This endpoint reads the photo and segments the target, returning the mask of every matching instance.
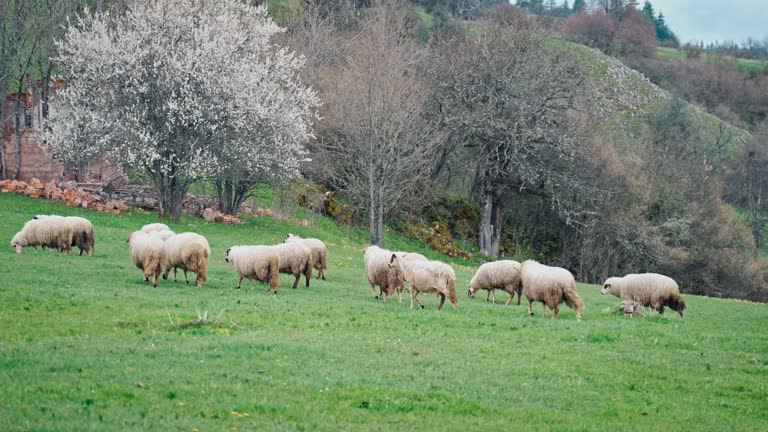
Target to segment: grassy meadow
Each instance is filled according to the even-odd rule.
[[[130,216],[114,216],[4,193],[0,197],[0,365],[0,431],[172,430],[187,431],[309,430],[766,430],[768,415],[768,305],[685,295],[688,316],[684,322],[674,314],[629,319],[614,310],[618,299],[600,295],[598,286],[578,285],[587,306],[580,324],[566,306],[557,322],[542,318],[538,304],[535,317],[528,317],[524,305],[503,306],[507,294],[499,294],[496,305],[466,298],[466,288],[476,264],[452,262],[457,271],[460,313],[447,306],[437,313],[437,296],[419,296],[427,309],[410,311],[407,303],[374,301],[364,275],[361,252],[367,239],[363,233],[308,214],[314,223],[307,228],[269,218],[249,219],[241,226],[214,225],[190,217],[170,226],[178,232],[192,230],[208,237],[212,250],[208,283],[201,288],[163,280],[157,289],[142,281],[141,272],[130,264],[125,241],[128,233],[156,219],[154,215],[137,212]],[[283,274],[277,295],[268,295],[264,284],[235,291],[237,277],[223,258],[227,246],[281,242],[287,232],[324,239],[329,247],[328,281],[312,281],[311,288],[290,289],[292,277]],[[17,256],[8,243],[25,221],[40,213],[88,216],[96,226],[96,254],[91,258],[30,249]],[[438,257],[390,234],[386,246],[395,249],[414,249]],[[210,325],[196,325],[196,308],[208,312]]]

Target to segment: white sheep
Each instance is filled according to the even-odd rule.
[[[94,228],[93,224],[86,218],[75,216],[69,216],[65,217],[54,215],[37,215],[33,218],[38,220],[45,219],[58,221],[53,223],[68,223],[72,229],[72,235],[71,246],[78,246],[80,257],[85,251],[89,257],[94,250],[95,241]]]
[[[279,269],[280,273],[291,274],[295,277],[293,288],[297,288],[301,275],[305,275],[306,287],[310,287],[310,281],[312,274],[313,264],[312,251],[302,243],[293,242],[291,243],[284,243],[272,246],[279,258]]]
[[[521,265],[519,262],[511,260],[498,260],[500,261],[489,262],[480,266],[471,280],[469,285],[468,294],[469,297],[474,297],[477,291],[481,289],[488,290],[486,301],[487,303],[492,296],[492,302],[496,304],[495,290],[500,289],[509,293],[509,298],[505,305],[510,305],[517,291],[518,296],[518,306],[521,302],[521,296],[520,275]]]
[[[140,231],[135,231],[128,238],[130,257],[135,266],[143,271],[144,281],[152,280],[153,287],[157,287],[158,283],[158,278],[167,266],[168,261],[164,242],[159,238]]]
[[[395,267],[390,268],[388,264],[387,266],[391,274],[389,278],[393,283],[388,285],[388,290],[380,293],[381,297],[385,302],[388,297],[392,295],[394,289],[397,291],[398,299],[398,303],[402,303],[401,296],[402,292],[405,288],[404,278],[400,270]],[[401,259],[409,261],[430,261],[423,255],[418,253],[398,251],[399,252],[393,252],[398,255]],[[391,259],[391,256],[387,257]]]
[[[582,319],[579,310],[584,308],[584,303],[576,291],[576,283],[572,274],[566,269],[544,265],[532,260],[528,260],[521,265],[521,278],[522,290],[529,303],[528,308],[529,315],[533,316],[532,303],[537,300],[543,304],[543,313],[546,318],[547,307],[554,310],[553,321],[557,318],[559,311],[559,305],[564,302],[574,310],[578,321]]]
[[[402,291],[403,278],[402,273],[396,269],[388,267],[393,252],[376,246],[369,246],[364,251],[364,259],[366,275],[368,281],[371,286],[373,297],[376,299],[381,299],[386,301],[387,297],[396,289],[399,295]],[[376,291],[376,285],[380,290],[379,294]]]
[[[27,222],[20,231],[11,239],[11,246],[15,248],[16,253],[21,253],[24,247],[34,247],[41,246],[44,250],[46,246],[70,254],[72,241],[72,229],[70,224],[63,221],[61,217],[51,217],[44,220],[34,219]]]
[[[685,319],[684,312],[686,306],[680,294],[678,285],[674,280],[666,276],[654,273],[645,273],[641,274],[629,274],[623,277],[612,277],[606,280],[601,291],[603,295],[609,293],[623,300],[638,302],[645,306],[650,306],[663,315],[665,305],[678,312],[681,319]]]
[[[318,277],[325,281],[325,273],[327,266],[327,248],[324,242],[318,239],[312,238],[303,238],[290,233],[286,236],[285,243],[294,242],[299,242],[308,247],[311,251],[313,256],[314,268],[318,269]]]
[[[417,297],[420,292],[435,293],[440,297],[440,301],[437,310],[441,310],[446,297],[451,301],[453,308],[457,311],[459,310],[455,291],[455,271],[448,265],[438,261],[426,261],[402,259],[396,253],[391,254],[389,266],[398,269],[402,272],[404,279],[410,284],[411,298],[411,310],[415,301],[423,310],[424,306],[418,301]]]
[[[226,251],[225,261],[231,263],[233,267],[239,276],[237,289],[241,289],[241,283],[244,277],[250,281],[251,288],[253,288],[253,280],[255,279],[261,282],[269,282],[269,292],[276,293],[279,286],[279,257],[274,249],[269,246],[233,246]]]
[[[165,241],[166,253],[168,257],[168,261],[166,267],[163,272],[163,278],[167,280],[171,267],[174,271],[174,283],[177,279],[177,269],[182,269],[184,273],[185,283],[189,284],[187,272],[190,271],[197,274],[195,282],[198,287],[207,281],[207,272],[208,262],[210,255],[210,248],[207,240],[202,236],[198,234],[190,232],[173,235]]]
[[[171,237],[176,235],[177,234],[173,231],[169,230],[163,230],[159,231],[152,231],[148,234],[150,235],[159,238],[163,241],[165,241]]]
[[[161,231],[170,230],[170,228],[166,225],[162,223],[151,223],[153,224],[148,224],[143,226],[141,230],[142,232],[146,233],[150,233],[154,231]]]

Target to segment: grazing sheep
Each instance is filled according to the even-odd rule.
[[[543,313],[546,318],[547,306],[554,311],[553,320],[557,318],[559,311],[559,305],[564,302],[574,310],[578,321],[582,319],[579,310],[584,308],[584,303],[576,291],[576,284],[573,275],[567,270],[562,268],[546,266],[535,261],[529,260],[523,263],[521,267],[521,278],[522,290],[529,303],[528,308],[529,315],[533,316],[532,304],[535,300],[543,303]]]
[[[77,246],[79,250],[79,254],[81,257],[84,251],[90,256],[91,256],[94,249],[95,240],[93,224],[87,219],[76,216],[70,216],[64,217],[53,215],[36,215],[33,219],[39,220],[46,219],[59,221],[59,223],[68,223],[72,229],[72,235],[71,246]]]
[[[239,276],[237,289],[241,289],[241,283],[244,277],[249,279],[251,288],[253,288],[253,280],[255,279],[261,282],[269,282],[269,291],[275,294],[279,286],[279,257],[273,248],[268,246],[233,246],[226,251],[225,261],[231,263],[233,267]]]
[[[448,265],[438,261],[430,261],[410,260],[404,259],[393,253],[390,258],[389,268],[396,268],[402,273],[404,278],[410,285],[411,297],[411,310],[415,301],[423,310],[424,306],[418,301],[417,297],[420,292],[431,293],[435,293],[440,297],[440,301],[437,310],[440,311],[445,301],[446,297],[451,301],[453,308],[457,311],[459,310],[455,291],[455,271]]]
[[[364,251],[364,259],[366,275],[368,281],[371,286],[373,297],[376,299],[381,299],[386,301],[388,295],[392,293],[396,289],[398,293],[402,292],[402,286],[403,280],[402,273],[396,271],[396,269],[390,269],[389,264],[390,258],[393,252],[376,246],[369,246]],[[381,289],[378,295],[376,292],[376,285]]]
[[[15,249],[16,253],[21,253],[24,247],[34,247],[41,246],[44,250],[46,246],[70,254],[72,241],[72,226],[60,217],[51,217],[43,219],[34,219],[27,222],[20,231],[11,239],[11,246]]]
[[[304,274],[306,283],[306,287],[310,287],[310,280],[312,275],[313,263],[312,252],[308,247],[301,243],[295,242],[290,243],[284,243],[272,246],[279,258],[279,269],[280,273],[291,274],[295,277],[293,288],[297,288],[301,275]]]
[[[166,225],[162,223],[151,223],[153,224],[148,224],[143,226],[141,230],[142,232],[146,233],[150,233],[154,231],[163,231],[167,230],[170,231],[170,228]]]
[[[176,235],[177,234],[173,231],[169,230],[163,230],[159,231],[152,231],[148,234],[154,237],[160,238],[164,242],[171,237]]]
[[[184,273],[186,283],[189,284],[187,272],[190,271],[197,274],[195,282],[199,288],[207,281],[207,274],[208,260],[210,256],[210,248],[207,240],[202,236],[198,234],[190,232],[173,235],[165,241],[166,253],[168,257],[168,261],[166,267],[163,272],[163,278],[167,280],[171,267],[174,271],[174,283],[177,279],[177,269],[182,269]]]
[[[140,231],[135,231],[129,236],[127,241],[129,244],[129,254],[134,265],[143,271],[145,281],[152,279],[153,288],[158,286],[158,278],[168,264],[165,245],[163,241],[159,238]]]
[[[327,248],[324,242],[318,239],[312,238],[302,238],[296,235],[288,233],[284,243],[299,242],[308,247],[311,251],[313,256],[314,268],[318,269],[318,277],[325,281],[325,273],[327,266]]]
[[[684,312],[686,306],[680,294],[678,284],[672,279],[663,275],[652,273],[644,273],[642,274],[629,274],[623,277],[612,277],[606,280],[601,291],[603,295],[609,293],[623,300],[631,300],[639,302],[645,306],[649,306],[657,310],[659,314],[663,314],[665,306],[677,311],[681,319],[685,319]]]
[[[521,265],[519,262],[511,260],[501,260],[487,263],[480,266],[471,280],[469,285],[468,296],[473,298],[478,290],[483,289],[488,291],[486,302],[492,297],[492,302],[496,304],[495,290],[500,289],[508,292],[510,296],[505,305],[510,305],[517,291],[518,296],[518,306],[521,302],[521,296],[520,275]]]

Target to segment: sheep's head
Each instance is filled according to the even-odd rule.
[[[20,254],[24,245],[21,239],[21,233],[17,233],[13,238],[11,241],[11,245],[15,250],[16,254]]]
[[[225,258],[225,262],[230,262],[228,257],[230,252],[232,248],[228,248],[226,251]]]
[[[288,233],[286,237],[284,242],[288,242],[292,241],[300,239],[299,238],[299,237],[291,233]]]
[[[388,268],[399,268],[400,266],[400,258],[396,255],[398,254],[393,253],[388,264]]]
[[[618,295],[619,293],[618,287],[616,286],[617,278],[613,277],[611,278],[610,278],[605,281],[601,290],[601,294],[603,295],[607,294]]]

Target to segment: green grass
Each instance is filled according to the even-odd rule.
[[[0,253],[0,430],[433,430],[657,430],[662,428],[690,430],[763,430],[768,421],[768,316],[767,305],[687,296],[688,316],[684,322],[672,316],[627,319],[612,310],[618,300],[600,295],[596,286],[579,285],[587,306],[582,324],[567,307],[558,321],[544,319],[538,306],[534,317],[528,317],[523,306],[490,305],[463,295],[474,267],[456,264],[461,311],[435,312],[436,297],[422,296],[427,309],[410,311],[407,303],[373,301],[363,272],[362,255],[366,235],[318,217],[308,229],[268,218],[248,219],[243,226],[210,225],[189,217],[171,228],[201,232],[209,239],[213,251],[208,284],[200,288],[162,281],[157,290],[142,282],[140,272],[130,264],[124,240],[129,232],[155,219],[154,215],[113,216],[3,193],[0,197],[0,236],[5,244]],[[285,275],[277,295],[267,295],[265,286],[235,291],[236,277],[223,260],[225,248],[234,244],[279,242],[288,230],[325,239],[330,249],[328,281],[313,281],[312,287],[292,290]],[[96,224],[96,256],[82,257],[28,249],[16,256],[7,242],[23,223],[36,213],[83,214]],[[195,306],[222,320],[218,326],[171,327],[169,312],[175,324],[196,320]],[[397,249],[405,241],[389,234],[387,245]]]

